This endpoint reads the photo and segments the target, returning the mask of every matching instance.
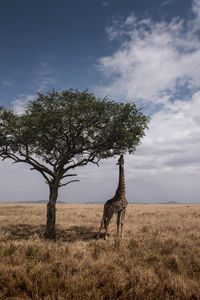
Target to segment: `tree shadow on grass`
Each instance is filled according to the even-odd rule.
[[[66,229],[62,228],[59,224],[56,227],[56,241],[69,242],[84,241],[88,241],[96,238],[97,234],[93,226],[72,226]],[[20,224],[11,224],[13,225],[8,225],[1,228],[1,229],[4,233],[8,234],[8,240],[27,240],[31,238],[31,237],[35,237],[38,236],[38,237],[43,239],[46,226],[41,224],[40,225]]]
[[[93,226],[72,226],[66,229],[58,228],[57,227],[56,232],[57,240],[60,241],[72,242],[81,241],[88,241],[96,238],[97,234],[97,232],[95,231]]]
[[[8,235],[8,239],[11,240],[27,240],[34,236],[35,235],[36,237],[36,235],[40,238],[44,237],[45,225],[34,225],[26,224],[22,223],[24,224],[12,224],[5,226],[3,226],[2,225],[1,230]]]

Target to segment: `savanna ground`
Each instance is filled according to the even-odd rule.
[[[95,239],[102,215],[103,205],[75,205],[61,204],[57,205],[57,242],[44,241],[43,237],[46,215],[46,205],[33,204],[0,204],[0,299],[110,299],[200,299],[200,205],[128,205],[126,220],[124,231],[126,237],[122,240],[115,240],[116,222],[115,217],[110,226],[109,241],[104,241],[103,236],[98,240]]]

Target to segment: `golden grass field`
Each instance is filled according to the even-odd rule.
[[[46,217],[46,204],[0,204],[0,299],[84,299],[160,299],[200,299],[200,205],[128,205],[124,229],[125,239],[115,239],[116,225],[116,216],[112,222],[109,229],[109,241],[95,239],[102,215],[103,205],[84,204],[80,205],[62,204],[57,205],[57,243],[43,240]]]

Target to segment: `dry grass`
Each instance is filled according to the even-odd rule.
[[[98,230],[103,209],[103,205],[57,205],[57,243],[42,240],[46,214],[46,205],[0,204],[0,299],[120,299],[200,299],[200,205],[128,205],[125,229],[125,240],[115,240],[115,234],[116,228],[114,219],[110,227],[109,241],[96,240],[95,236]]]

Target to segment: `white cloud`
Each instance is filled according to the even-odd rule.
[[[12,101],[12,107],[14,111],[18,114],[22,114],[24,111],[26,106],[29,101],[33,101],[36,97],[35,95],[22,95],[17,99]]]
[[[162,103],[168,101],[168,97],[173,97],[180,89],[186,85],[191,89],[197,89],[200,81],[200,45],[199,36],[192,31],[197,26],[200,13],[200,0],[193,1],[193,12],[195,12],[195,18],[186,24],[183,19],[172,19],[170,23],[162,21],[157,23],[150,19],[146,19],[138,20],[134,14],[129,15],[122,23],[115,20],[114,24],[106,29],[110,39],[121,38],[121,45],[117,51],[112,55],[105,57],[99,58],[99,68],[106,78],[104,86],[97,88],[98,92],[116,97],[139,100],[143,102]]]
[[[200,166],[199,155],[200,141],[198,137],[200,136],[200,120],[199,116],[200,100],[200,92],[196,92],[190,101],[182,101],[178,100],[173,103],[166,104],[163,110],[159,111],[152,116],[150,128],[141,146],[139,146],[136,152],[134,160],[130,158],[131,167],[134,171],[134,177],[141,173],[144,177],[149,174],[170,173],[184,173],[194,175],[200,173]]]

